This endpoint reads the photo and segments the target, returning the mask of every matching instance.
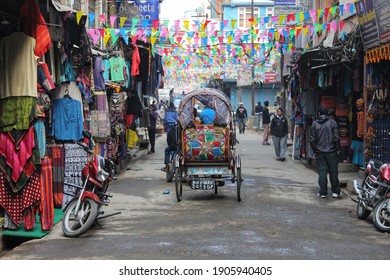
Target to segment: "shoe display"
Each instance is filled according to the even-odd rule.
[[[338,193],[332,193],[332,197],[335,198],[342,198],[342,193],[336,194]]]
[[[322,194],[318,193],[317,192],[317,197],[323,198],[327,198],[327,195]]]

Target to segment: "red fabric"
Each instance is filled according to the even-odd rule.
[[[35,227],[36,219],[35,214],[35,210],[36,210],[34,206],[30,206],[24,211],[23,218],[23,225],[25,230],[27,231],[31,231]]]
[[[131,76],[136,76],[140,74],[139,69],[139,65],[141,60],[140,57],[139,50],[137,45],[135,45],[132,58]]]
[[[50,158],[45,157],[42,161],[42,171],[40,175],[40,180],[41,190],[39,210],[41,225],[41,229],[44,231],[51,230],[54,225],[54,212],[53,189],[52,165]]]
[[[10,133],[1,133],[0,140],[0,153],[6,160],[7,165],[12,168],[12,181],[17,182],[21,174],[26,166],[28,161],[32,155],[32,151],[35,146],[34,135],[34,128],[35,127],[31,126],[20,142],[16,143],[14,139],[12,138]]]
[[[18,226],[20,226],[22,219],[24,210],[38,202],[40,198],[40,187],[39,172],[35,172],[30,178],[25,187],[19,192],[15,194],[6,187],[5,182],[5,177],[3,172],[0,172],[0,204],[5,210],[8,214],[13,222]]]
[[[52,44],[48,28],[47,29],[46,23],[40,11],[37,1],[33,0],[25,0],[20,10],[21,15],[24,19],[24,25],[23,30],[25,34],[32,37],[36,39],[35,55],[39,57],[43,56],[50,48]]]
[[[54,145],[48,147],[48,153],[52,163],[53,190],[54,200],[54,208],[58,208],[62,207],[63,195],[64,176],[65,160],[65,151],[63,145]]]

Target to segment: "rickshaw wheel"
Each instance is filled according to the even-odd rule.
[[[175,170],[175,185],[177,201],[180,202],[182,199],[183,184],[182,181],[182,173],[180,167],[176,167]]]
[[[236,170],[236,176],[237,192],[237,197],[239,203],[241,200],[241,180],[242,182],[241,177],[241,169],[239,166]]]

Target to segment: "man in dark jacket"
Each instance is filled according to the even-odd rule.
[[[336,121],[328,117],[328,111],[324,108],[320,108],[318,113],[319,115],[318,119],[312,124],[312,132],[309,139],[312,148],[316,155],[319,177],[318,181],[319,185],[319,191],[317,195],[322,198],[326,198],[328,189],[327,186],[327,175],[329,172],[332,194],[332,198],[341,198],[342,196],[338,176],[339,150],[339,140],[340,138],[338,128]]]
[[[288,122],[284,115],[283,114],[283,109],[278,107],[277,111],[277,115],[272,119],[270,129],[270,133],[271,133],[274,146],[277,160],[284,161],[286,160],[287,141],[288,133]]]
[[[259,101],[257,106],[255,107],[255,111],[257,118],[257,131],[259,131],[261,126],[262,126],[261,122],[263,110],[263,106],[262,106],[260,101]]]
[[[236,113],[236,118],[238,122],[239,130],[240,135],[242,132],[244,135],[245,131],[245,123],[247,116],[248,118],[247,111],[244,107],[242,102],[239,103],[239,108],[237,108]]]
[[[268,107],[269,105],[269,101],[265,101],[264,104],[262,118],[262,122],[264,127],[263,134],[263,145],[270,145],[269,140],[269,125],[271,121],[270,120],[270,116]]]

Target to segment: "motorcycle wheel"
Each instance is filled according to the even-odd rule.
[[[65,236],[70,237],[77,237],[81,235],[87,231],[91,227],[97,216],[98,212],[98,204],[93,200],[89,198],[85,198],[81,203],[79,211],[75,214],[75,210],[78,200],[79,199],[75,199],[71,200],[65,209],[62,221],[62,229]]]
[[[359,200],[359,201],[357,205],[357,217],[360,219],[365,219],[370,215],[371,211],[365,208],[363,202]]]
[[[166,181],[168,182],[172,182],[174,175],[174,164],[170,162],[168,165],[167,171],[166,174]]]
[[[385,232],[389,233],[390,231],[390,211],[388,208],[389,202],[390,204],[390,199],[388,198],[382,198],[376,205],[373,212],[373,222],[377,229],[383,232]]]

